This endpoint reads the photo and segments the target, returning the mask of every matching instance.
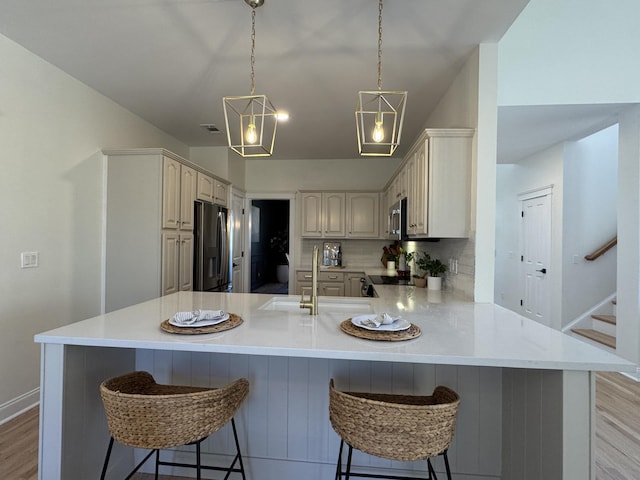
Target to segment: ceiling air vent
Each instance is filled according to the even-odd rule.
[[[216,125],[212,124],[202,124],[199,126],[206,130],[210,133],[220,133],[220,130]]]

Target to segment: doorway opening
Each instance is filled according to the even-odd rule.
[[[251,280],[250,291],[254,293],[289,294],[289,243],[290,221],[290,200],[271,200],[253,199],[251,203]]]

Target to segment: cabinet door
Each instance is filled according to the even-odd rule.
[[[180,170],[181,164],[171,158],[163,157],[163,194],[162,227],[166,229],[175,229],[179,228],[180,216],[180,187],[181,175]]]
[[[227,199],[227,185],[215,179],[214,184],[215,182],[214,193],[214,197],[213,201],[217,204],[223,206],[227,206],[228,202]]]
[[[379,238],[387,239],[389,235],[389,229],[388,214],[389,208],[387,198],[388,200],[388,191],[380,193],[379,224]]]
[[[427,211],[426,207],[427,199],[427,158],[426,154],[428,141],[422,142],[420,148],[418,148],[414,155],[415,160],[414,201],[413,213],[414,223],[414,233],[421,236],[427,234]]]
[[[426,234],[425,201],[426,185],[425,168],[425,144],[423,141],[410,155],[406,165],[408,187],[407,206],[407,232],[409,236],[423,236]]]
[[[429,137],[426,161],[428,182],[426,203],[427,207],[426,215],[427,221],[426,231],[429,237],[438,237],[459,238],[468,236],[471,204],[470,196],[472,130],[461,130],[450,133],[446,131],[440,136]]]
[[[356,297],[361,297],[361,285],[360,279],[364,277],[364,272],[361,273],[349,273],[347,277],[347,281],[345,283],[345,296]]]
[[[179,253],[179,289],[182,291],[189,291],[193,290],[193,234],[180,234]]]
[[[347,236],[351,238],[377,238],[379,235],[379,193],[347,193],[347,221],[348,231]]]
[[[301,203],[302,207],[301,230],[301,235],[304,237],[313,237],[317,238],[322,236],[322,194],[319,192],[302,193]]]
[[[162,233],[162,282],[161,289],[162,295],[170,294],[179,291],[179,260],[180,237],[178,233]]]
[[[346,236],[346,197],[345,193],[339,192],[334,193],[322,193],[322,207],[323,229],[324,236],[330,238],[338,238]]]
[[[336,282],[318,282],[318,295],[325,296],[344,296],[345,292],[345,284]]]
[[[202,200],[214,203],[213,202],[214,198],[214,179],[202,173],[198,172],[197,175],[197,192],[196,196],[198,200]]]
[[[180,230],[193,231],[194,223],[194,201],[196,198],[196,170],[182,164],[181,169],[180,196]]]
[[[296,295],[298,295],[308,297],[311,293],[311,285],[313,284],[306,282],[297,282],[296,285]]]

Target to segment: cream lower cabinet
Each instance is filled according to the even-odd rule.
[[[193,276],[193,234],[179,234],[175,232],[162,233],[162,295],[166,295],[180,291],[187,291],[192,290]]]
[[[317,295],[322,296],[345,296],[345,276],[344,272],[332,272],[321,271],[318,275],[318,290]],[[312,281],[311,271],[297,271],[296,276],[296,294],[301,295],[308,295],[311,293]]]
[[[347,273],[346,275],[347,277],[345,283],[345,296],[356,297],[362,296],[361,292],[362,284],[360,280],[365,276],[364,272],[357,272],[355,273]]]
[[[348,272],[326,271],[320,271],[318,278],[318,295],[325,296],[348,296],[357,297],[361,296],[361,286],[360,279],[364,276],[364,272]],[[304,294],[309,295],[311,291],[311,271],[301,270],[296,272],[296,294],[300,295]]]

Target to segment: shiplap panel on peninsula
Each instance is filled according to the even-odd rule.
[[[283,473],[299,475],[302,471],[308,480],[322,479],[322,473],[333,472],[340,440],[330,425],[328,413],[328,398],[329,380],[334,377],[338,389],[428,395],[436,385],[443,384],[455,389],[462,398],[455,438],[449,453],[452,470],[469,478],[500,478],[502,398],[502,369],[490,368],[396,363],[199,353],[188,353],[144,350],[137,353],[136,368],[152,371],[160,382],[187,383],[197,385],[220,386],[240,377],[247,377],[251,383],[250,392],[236,419],[246,465],[255,480],[282,478]],[[354,451],[353,463],[365,469],[386,469],[396,474],[425,472],[427,462],[396,462],[367,455]],[[233,450],[231,431],[227,425],[220,433],[211,437],[203,446],[204,451],[230,455]],[[437,471],[443,471],[443,462],[439,459],[433,463]]]

